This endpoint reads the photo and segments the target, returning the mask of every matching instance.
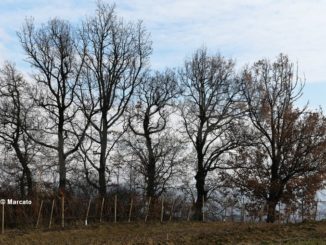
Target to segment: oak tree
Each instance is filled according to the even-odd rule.
[[[151,43],[148,35],[141,22],[135,23],[128,23],[124,21],[116,15],[114,6],[112,6],[99,2],[97,6],[96,15],[87,19],[83,24],[79,36],[82,42],[79,53],[85,53],[85,62],[83,68],[88,85],[89,98],[96,107],[95,111],[96,115],[91,119],[91,127],[87,135],[87,140],[82,147],[83,157],[85,163],[86,175],[93,169],[96,173],[98,180],[97,182],[88,177],[89,182],[98,190],[101,196],[106,195],[107,181],[107,168],[109,155],[118,139],[121,135],[117,129],[120,120],[125,111],[136,88],[140,82],[141,73],[147,65],[149,56],[151,52]],[[113,131],[117,133],[112,134]]]
[[[184,89],[184,100],[181,109],[183,124],[185,129],[185,133],[189,139],[196,153],[195,168],[196,173],[195,177],[196,183],[197,197],[195,205],[195,219],[201,219],[203,200],[207,200],[208,189],[205,183],[207,175],[214,170],[227,168],[226,164],[229,153],[238,146],[242,139],[240,135],[237,121],[237,117],[241,115],[241,111],[237,103],[239,96],[239,91],[240,87],[236,78],[234,70],[234,62],[220,55],[208,56],[206,49],[198,49],[191,59],[186,61],[184,67],[181,72],[181,82]]]
[[[143,177],[146,188],[146,196],[154,198],[159,196],[165,191],[169,182],[176,173],[180,162],[182,145],[175,134],[171,124],[171,119],[172,115],[175,111],[175,101],[180,94],[181,90],[175,73],[169,69],[164,72],[157,72],[154,74],[149,74],[142,78],[142,82],[137,89],[135,96],[137,103],[130,111],[128,117],[128,125],[131,131],[129,137],[125,137],[123,142],[135,157],[134,163],[138,163],[134,166]]]
[[[295,180],[309,176],[324,173],[325,169],[325,155],[324,150],[326,141],[326,121],[321,112],[308,111],[306,107],[300,109],[295,107],[295,103],[301,95],[303,85],[288,57],[281,54],[274,63],[264,59],[257,62],[251,67],[244,70],[243,75],[243,94],[247,104],[248,118],[251,124],[247,126],[253,129],[252,133],[255,137],[255,144],[251,147],[241,148],[237,159],[245,167],[236,171],[232,178],[241,186],[255,196],[264,199],[267,205],[267,222],[275,222],[275,209],[278,202],[285,198],[285,191],[291,184],[300,182]]]
[[[30,64],[34,71],[34,78],[37,83],[37,87],[32,96],[35,104],[35,108],[39,116],[33,125],[26,132],[35,142],[49,150],[57,153],[57,163],[59,175],[59,191],[62,196],[65,192],[67,179],[67,161],[77,150],[83,139],[89,122],[88,118],[83,116],[81,112],[81,108],[78,104],[76,95],[79,91],[80,77],[85,55],[80,55],[76,50],[76,44],[75,33],[72,27],[68,22],[58,19],[51,19],[46,23],[37,28],[32,20],[27,20],[24,25],[21,31],[18,35],[23,48],[27,56],[27,60]],[[33,136],[33,131],[45,137],[41,139]]]

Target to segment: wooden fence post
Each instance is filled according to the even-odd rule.
[[[41,212],[43,204],[43,200],[41,200],[41,202],[39,210],[36,224],[36,228],[38,228],[40,218],[41,214]]]
[[[49,230],[51,228],[53,213],[55,200],[53,198],[52,203],[51,210],[49,224]]]
[[[91,202],[91,198],[90,197],[88,204],[86,215],[85,220],[85,226],[89,225],[88,224],[88,218],[90,207]]]
[[[118,222],[117,221],[117,195],[115,195],[114,200],[114,223]]]
[[[150,196],[148,202],[147,211],[145,217],[145,224],[147,221],[148,217],[150,208],[151,198]]]
[[[130,206],[129,213],[128,222],[130,223],[131,222],[131,218],[133,203],[133,198],[131,198]]]
[[[5,220],[4,221],[5,217],[4,213],[5,211],[5,207],[4,209],[5,205],[5,201],[3,199],[2,202],[3,200],[2,205],[2,226],[1,233],[4,234],[4,230]]]
[[[161,220],[160,218],[161,223],[163,223],[164,213],[164,197],[162,197],[161,210]]]
[[[104,199],[105,201],[104,196],[102,199],[100,213],[100,223],[102,222],[102,218],[104,203]]]
[[[64,201],[64,197],[62,194],[61,201],[61,226],[63,229],[65,225],[64,218],[65,220],[64,209],[65,208]]]

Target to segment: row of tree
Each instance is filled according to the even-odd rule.
[[[157,198],[172,189],[176,193],[181,190],[185,193],[196,193],[194,199],[194,219],[201,219],[203,203],[223,189],[236,190],[247,198],[264,204],[267,210],[267,222],[274,222],[276,205],[280,202],[288,205],[304,195],[312,198],[323,185],[325,167],[326,121],[321,111],[311,111],[307,107],[299,108],[295,104],[302,94],[303,84],[296,69],[286,55],[279,55],[275,61],[261,60],[236,72],[234,61],[219,55],[209,55],[205,48],[198,49],[179,69],[167,69],[163,71],[150,71],[149,58],[152,51],[149,36],[142,23],[127,23],[116,15],[114,6],[98,3],[95,15],[87,18],[77,27],[64,20],[52,19],[40,26],[35,26],[33,20],[27,20],[18,35],[33,75],[27,80],[10,62],[3,65],[0,76],[0,135],[3,154],[1,167],[2,183],[2,194],[16,186],[23,197],[36,195],[42,187],[48,191],[57,185],[60,196],[82,192],[90,194],[95,190],[103,198],[112,186],[128,186],[131,191],[143,191],[146,197]]]

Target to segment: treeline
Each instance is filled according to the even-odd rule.
[[[141,22],[126,22],[117,15],[113,6],[99,2],[94,15],[87,17],[77,27],[64,20],[55,18],[38,26],[29,18],[17,34],[31,68],[28,80],[9,62],[2,66],[0,77],[0,133],[2,157],[1,170],[1,194],[5,196],[15,195],[25,199],[48,193],[57,193],[61,196],[105,196],[115,188],[141,193],[146,197],[158,198],[164,195],[182,195],[193,200],[194,219],[201,220],[204,203],[211,200],[224,202],[228,197],[243,198],[267,211],[267,222],[275,222],[277,204],[281,203],[287,207],[295,207],[299,201],[312,206],[316,194],[323,186],[325,168],[326,122],[322,111],[313,111],[306,107],[297,107],[296,102],[302,94],[304,82],[298,75],[297,69],[286,55],[281,54],[273,61],[263,59],[236,71],[234,60],[219,55],[210,55],[205,48],[200,48],[178,68],[156,71],[150,70],[151,41],[148,33]]]

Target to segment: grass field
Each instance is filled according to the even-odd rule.
[[[164,224],[154,223],[142,224],[144,223],[124,224],[125,223],[115,224],[91,225],[84,228],[71,228],[63,230],[59,229],[50,231],[44,230],[25,230],[27,231],[10,230],[0,236],[0,244],[52,244],[56,245],[67,244],[169,244],[270,244],[326,244],[326,222],[307,223],[282,225],[274,224],[250,224],[213,222],[203,223],[168,223]]]

